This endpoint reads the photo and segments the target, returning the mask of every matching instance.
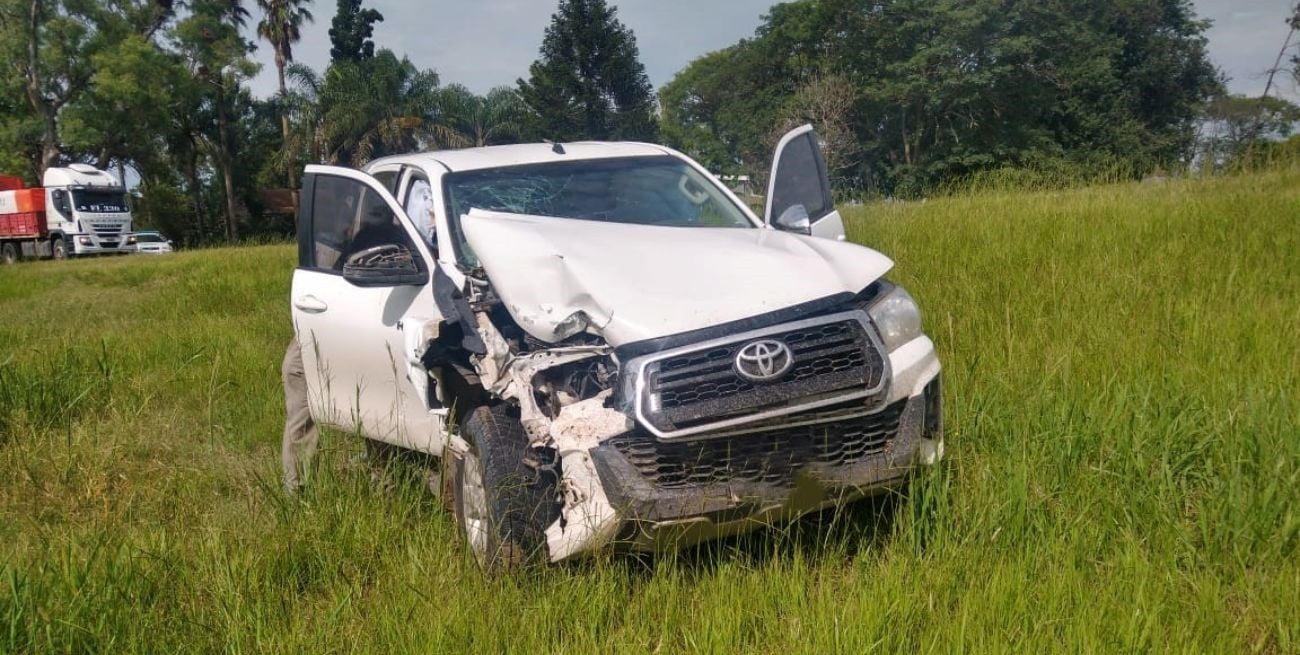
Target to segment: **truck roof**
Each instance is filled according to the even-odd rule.
[[[367,171],[379,166],[396,163],[440,166],[450,171],[460,171],[571,160],[596,159],[674,154],[671,150],[652,144],[632,142],[580,142],[559,144],[563,153],[557,152],[554,144],[522,144],[435,151],[390,156],[374,160],[366,166]]]
[[[66,167],[53,167],[46,170],[43,179],[43,187],[73,187],[77,186],[111,188],[120,188],[121,184],[113,175],[85,164],[72,164]]]

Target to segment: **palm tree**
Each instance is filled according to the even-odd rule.
[[[324,138],[330,149],[326,155],[329,160],[359,165],[378,156],[434,147],[461,147],[466,139],[448,124],[435,71],[417,69],[407,58],[399,59],[386,48],[364,62],[338,62],[327,71],[320,101],[326,109],[323,116]]]
[[[312,0],[256,0],[263,13],[263,18],[257,26],[258,37],[270,43],[274,49],[281,102],[287,99],[286,68],[293,60],[292,48],[301,38],[301,30],[302,24],[313,22],[313,16],[306,6]],[[282,108],[282,137],[287,142],[290,136],[288,111]],[[290,162],[287,167],[290,189],[295,186],[294,165]]]
[[[322,109],[321,100],[323,80],[314,70],[307,66],[295,63],[287,66],[286,75],[293,88],[285,92],[282,110],[290,128],[277,156],[276,166],[288,169],[304,161],[311,163],[323,163]]]
[[[523,118],[527,109],[515,88],[505,86],[493,88],[484,96],[478,96],[461,85],[451,85],[443,90],[444,109],[448,122],[472,146],[484,146],[515,142],[519,139]]]
[[[304,66],[292,65],[287,72],[293,87],[285,96],[286,114],[292,116],[294,125],[279,156],[281,163],[292,161],[304,153],[314,162],[359,166],[371,159],[383,155],[439,147],[460,147],[470,144],[470,139],[449,123],[446,95],[438,88],[438,76],[433,71],[417,69],[407,58],[398,59],[391,51],[384,49],[362,62],[343,61],[332,63],[321,77]]]

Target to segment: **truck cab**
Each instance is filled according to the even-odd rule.
[[[135,240],[132,234],[132,218],[126,198],[126,190],[119,180],[109,173],[84,164],[72,164],[66,167],[47,169],[42,180],[46,196],[45,213],[52,254],[56,259],[72,255],[108,254],[136,252]]]

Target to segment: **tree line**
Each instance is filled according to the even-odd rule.
[[[255,6],[231,0],[0,0],[0,101],[0,172],[19,175],[36,184],[47,167],[83,161],[137,180],[134,205],[139,224],[156,227],[190,245],[289,233],[294,218],[265,191],[296,188],[298,171],[308,162],[358,166],[376,157],[413,150],[481,146],[541,139],[654,138],[653,93],[636,53],[634,38],[603,2],[563,2],[528,80],[479,95],[458,84],[442,84],[437,73],[373,42],[374,27],[384,16],[358,0],[338,0],[329,28],[331,62],[320,72],[294,61],[294,48],[315,18],[311,0],[256,0]],[[267,99],[254,98],[247,85],[260,68],[252,56],[259,43],[273,52],[279,92]],[[585,60],[565,71],[565,50],[584,49]],[[577,67],[594,63],[597,74],[575,82]],[[587,105],[581,112],[567,106],[573,96]]]
[[[683,150],[718,172],[763,176],[773,144],[785,129],[807,121],[817,124],[837,186],[855,193],[912,196],[981,171],[1011,167],[1085,172],[1119,164],[1135,174],[1185,166],[1198,159],[1222,166],[1262,134],[1285,138],[1300,112],[1286,100],[1230,97],[1206,52],[1205,28],[1187,0],[1101,0],[1085,3],[1020,0],[801,0],[773,5],[753,37],[694,60],[656,94],[641,63],[635,37],[605,0],[559,0],[536,60],[522,79],[479,96],[373,41],[374,27],[384,16],[358,0],[338,0],[328,27],[331,61],[319,72],[295,61],[294,48],[320,11],[306,0],[54,0],[0,0],[0,131],[0,171],[37,180],[43,168],[78,160],[137,179],[135,210],[141,221],[191,245],[290,232],[293,220],[266,190],[295,188],[298,172],[307,162],[355,165],[392,153],[545,140],[615,139],[663,142]],[[274,54],[279,92],[266,99],[254,97],[247,86],[259,68],[252,55],[259,44]]]

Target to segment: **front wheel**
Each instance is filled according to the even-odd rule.
[[[68,255],[67,243],[64,238],[60,236],[53,239],[51,243],[51,250],[53,259],[58,260],[62,260],[67,259]]]
[[[8,265],[16,263],[19,258],[17,250],[13,243],[5,243],[0,249],[0,264]]]
[[[506,406],[479,407],[464,424],[462,433],[471,448],[451,462],[452,486],[455,515],[467,544],[479,565],[489,571],[512,570],[541,559],[545,552],[545,530],[558,516],[557,487],[554,473],[529,465],[529,440],[520,422],[509,415]]]

